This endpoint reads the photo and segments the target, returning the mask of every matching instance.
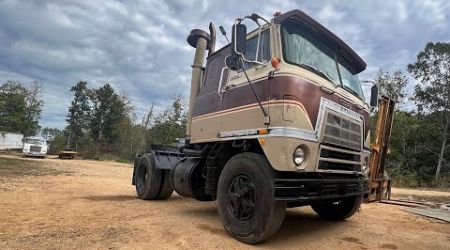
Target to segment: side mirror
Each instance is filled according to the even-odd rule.
[[[371,89],[370,106],[372,107],[376,107],[378,104],[378,89],[377,85],[373,85]]]
[[[245,54],[246,50],[246,43],[247,29],[245,25],[243,24],[234,24],[232,27],[232,37],[231,46],[232,50],[231,54],[233,55],[235,53],[241,54]]]

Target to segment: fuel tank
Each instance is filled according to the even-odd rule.
[[[196,199],[200,201],[211,201],[214,199],[209,195],[205,194],[205,179],[203,176],[203,170],[205,159],[198,157],[187,157],[171,169],[170,175],[172,183],[173,188],[179,195]]]

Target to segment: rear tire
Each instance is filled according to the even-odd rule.
[[[174,191],[171,183],[170,174],[170,170],[162,170],[162,175],[163,173],[162,180],[162,181],[160,189],[161,189],[159,195],[158,193],[157,199],[164,200],[169,198],[173,192]]]
[[[145,200],[152,200],[157,199],[160,192],[162,177],[162,170],[155,168],[154,160],[151,153],[149,153],[141,157],[138,167],[136,175],[136,191],[138,198]]]
[[[359,195],[361,196],[357,196],[347,197],[343,198],[338,201],[331,201],[323,202],[311,205],[312,209],[323,219],[330,220],[344,220],[352,216],[359,209],[361,204],[363,200],[363,195]]]
[[[276,201],[274,198],[274,183],[275,179],[270,164],[263,155],[252,153],[241,153],[231,158],[225,165],[218,182],[217,198],[220,217],[223,224],[227,232],[237,239],[245,243],[254,244],[264,241],[278,231],[284,219],[286,207],[286,202],[282,201]]]

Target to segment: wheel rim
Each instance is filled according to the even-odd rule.
[[[252,180],[246,175],[241,174],[236,176],[232,179],[231,184],[228,191],[228,206],[231,213],[236,219],[241,220],[247,220],[253,216],[255,211],[255,207],[256,193],[255,186]]]

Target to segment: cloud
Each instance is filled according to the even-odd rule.
[[[371,79],[379,68],[391,71],[399,69],[405,70],[406,65],[414,61],[416,55],[428,41],[450,41],[450,3],[446,1],[409,1],[405,0],[385,2],[367,1],[281,1],[273,0],[262,3],[232,0],[224,2],[203,0],[193,1],[174,0],[170,1],[143,0],[139,1],[108,1],[46,0],[24,1],[4,0],[0,3],[0,81],[19,80],[27,83],[35,80],[41,83],[45,90],[45,105],[40,125],[63,128],[68,106],[72,98],[69,92],[70,87],[80,80],[87,80],[90,87],[98,87],[108,82],[121,93],[126,93],[135,106],[138,116],[142,114],[150,104],[155,104],[159,110],[169,104],[171,96],[180,95],[186,99],[189,91],[191,65],[194,51],[186,42],[186,38],[192,28],[207,29],[210,21],[229,30],[234,18],[256,12],[268,18],[276,11],[287,11],[297,8],[302,10],[334,32],[359,53],[368,64],[368,68],[360,77],[364,79]],[[219,34],[218,44],[225,45],[227,41]]]

